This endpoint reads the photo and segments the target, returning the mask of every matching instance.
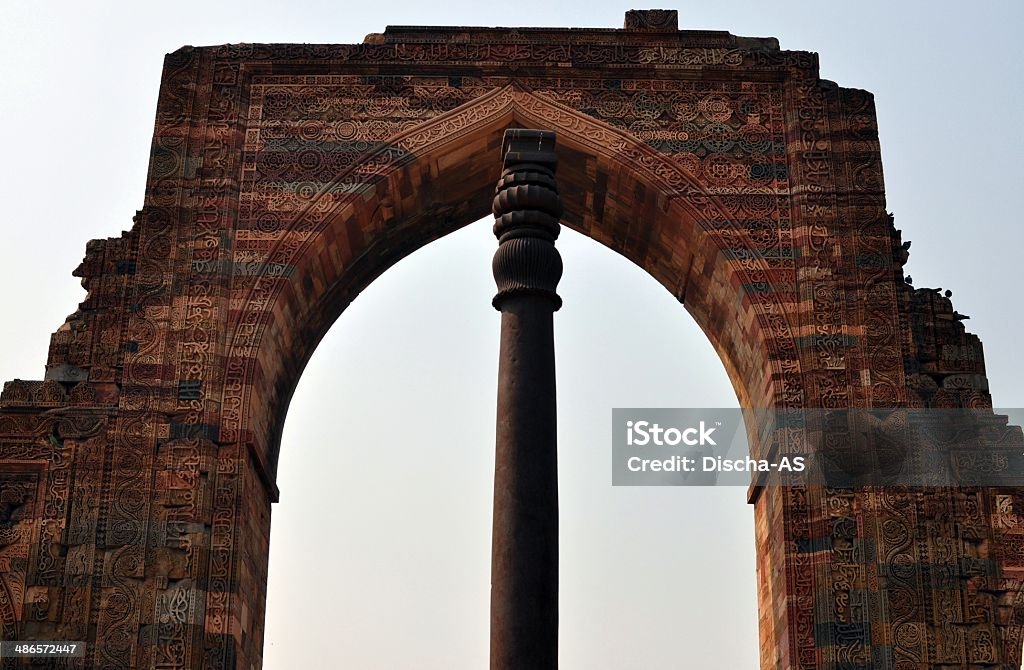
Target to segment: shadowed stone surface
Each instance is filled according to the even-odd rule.
[[[491,630],[490,665],[493,670],[552,670],[558,667],[558,534],[557,441],[553,313],[562,303],[555,290],[562,273],[562,261],[555,246],[562,209],[554,174],[556,164],[554,132],[515,129],[506,131],[502,146],[503,168],[493,200],[494,231],[500,242],[492,263],[498,292],[493,305],[502,312],[498,383],[491,581]]]

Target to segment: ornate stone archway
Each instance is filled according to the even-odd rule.
[[[674,12],[628,12],[625,30],[392,28],[357,45],[235,45],[182,49],[166,57],[144,209],[122,237],[90,242],[79,274],[89,295],[53,337],[45,381],[6,383],[0,403],[0,611],[4,639],[86,639],[86,667],[244,668],[260,666],[270,516],[281,427],[293,388],[320,338],[358,292],[408,252],[487,214],[496,176],[502,130],[514,125],[557,131],[566,224],[633,260],[679,298],[717,348],[744,407],[988,407],[981,343],[956,318],[948,299],[904,282],[902,240],[886,211],[871,94],[819,80],[815,54],[780,50],[775,40],[676,29]],[[757,531],[762,668],[1017,666],[1020,658],[1024,553],[1019,490],[862,490],[768,488],[752,492]]]

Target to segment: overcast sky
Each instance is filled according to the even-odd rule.
[[[299,386],[286,424],[280,467],[281,502],[274,508],[265,666],[273,670],[307,667],[465,669],[486,667],[494,405],[499,316],[489,305],[494,290],[489,266],[495,243],[487,222],[474,224],[411,255],[370,286],[343,315],[315,354]],[[752,513],[741,489],[623,489],[610,486],[611,407],[737,406],[721,362],[691,318],[661,286],[616,254],[568,230],[558,242],[565,264],[562,310],[556,316],[560,422],[561,524],[561,662],[565,668],[756,668],[757,642]],[[0,4],[0,194],[3,234],[0,250],[0,379],[42,379],[49,337],[85,295],[72,273],[90,238],[118,236],[141,206],[163,55],[181,46],[239,42],[356,42],[389,24],[620,27],[627,5],[599,0],[519,3],[441,2],[41,2]],[[783,48],[819,51],[823,77],[876,94],[889,208],[913,246],[908,270],[917,285],[950,288],[956,307],[983,341],[996,406],[1024,406],[1024,356],[1019,355],[1021,258],[1022,87],[1018,48],[1024,5],[1016,2],[795,1],[680,4],[680,27],[778,37]]]

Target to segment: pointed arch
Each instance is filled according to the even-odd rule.
[[[772,284],[767,263],[713,192],[680,165],[621,130],[514,83],[494,89],[449,112],[401,132],[341,172],[294,215],[261,269],[232,325],[223,404],[223,439],[248,442],[259,455],[272,479],[285,412],[301,372],[322,336],[356,295],[395,262],[424,245],[488,214],[500,163],[498,154],[503,130],[513,126],[540,127],[558,132],[560,149],[559,181],[566,207],[565,224],[618,252],[645,270],[686,306],[718,351],[742,405],[759,407],[795,404],[794,391],[800,386],[797,349],[781,298],[788,294]]]

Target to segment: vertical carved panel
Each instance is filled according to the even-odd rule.
[[[43,500],[41,495],[46,470],[33,468],[22,471],[0,471],[0,624],[5,640],[19,639],[22,628],[22,609],[25,604],[26,584],[32,571],[30,564],[37,545],[39,506]]]

